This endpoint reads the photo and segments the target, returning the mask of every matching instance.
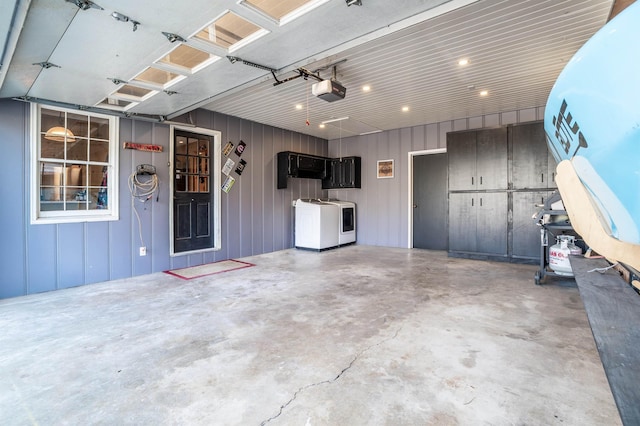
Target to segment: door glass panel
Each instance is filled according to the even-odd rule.
[[[208,193],[210,189],[209,172],[210,174],[210,162],[209,153],[210,143],[208,139],[176,137],[175,172],[175,192],[185,192]]]
[[[197,175],[189,175],[188,178],[188,192],[200,192],[198,191],[199,185],[199,179]]]
[[[199,192],[200,192],[204,193],[209,192],[209,178],[207,177],[200,177]]]
[[[200,161],[200,174],[203,175],[208,175],[209,173],[209,159],[207,158],[200,158],[199,163]]]

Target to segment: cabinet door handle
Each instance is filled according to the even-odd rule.
[[[480,180],[480,185],[484,184],[483,183],[483,179],[481,175]]]
[[[544,173],[541,173],[541,182],[544,183]]]
[[[474,185],[474,177],[472,177],[471,180],[471,185]]]
[[[481,197],[480,199],[480,206],[482,207],[483,202]]]
[[[473,208],[474,204],[474,200],[472,197],[471,201],[471,205]]]
[[[552,172],[552,182],[555,182],[555,172]]]

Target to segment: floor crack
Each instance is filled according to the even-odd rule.
[[[300,387],[287,402],[280,406],[278,413],[271,417],[261,422],[260,425],[263,426],[279,417],[290,404],[293,403],[299,394],[307,389],[325,384],[329,384],[334,382],[341,378],[354,364],[362,355],[374,348],[396,338],[398,335],[402,327],[399,327],[391,337],[388,337],[376,343],[369,346],[357,353],[345,368],[341,370],[339,374],[332,379],[325,380]]]

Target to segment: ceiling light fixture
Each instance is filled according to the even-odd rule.
[[[297,110],[301,110],[303,107],[303,105],[301,104],[296,104],[295,107]]]
[[[403,112],[407,112],[409,111],[409,107],[407,106],[403,106],[402,109]]]
[[[469,63],[468,59],[464,58],[458,61],[458,65],[463,66],[467,65]]]
[[[127,16],[116,11],[115,11],[111,13],[111,16],[118,21],[123,22],[131,22],[133,25],[133,31],[135,32],[140,24],[140,22],[133,20]]]
[[[366,85],[362,87],[362,91],[367,92],[369,92],[371,89],[369,85]]]
[[[335,122],[346,120],[350,119],[349,118],[349,116],[344,116],[346,117],[337,118],[326,120],[321,122],[321,124],[325,124]]]
[[[362,6],[362,1],[360,0],[346,0],[346,2],[347,6],[356,5],[360,6],[361,4]]]
[[[163,35],[172,43],[177,42],[175,41],[186,42],[186,40],[180,36],[176,34],[167,32],[162,32]]]
[[[488,95],[488,91],[487,90],[483,90],[479,92],[479,95],[483,97]]]
[[[56,126],[51,128],[45,133],[44,138],[50,140],[58,142],[64,142],[65,140],[68,142],[76,142],[75,136],[70,130],[64,127],[60,126]]]
[[[72,3],[82,10],[87,10],[90,8],[96,8],[94,9],[105,10],[100,6],[98,5],[89,0],[66,0],[66,2]]]

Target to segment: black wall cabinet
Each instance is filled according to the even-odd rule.
[[[345,157],[343,158],[330,159],[327,163],[327,171],[325,179],[322,180],[322,189],[333,189],[356,188],[361,188],[361,157]]]
[[[540,231],[531,218],[555,187],[555,162],[548,152],[542,121],[490,129],[483,129],[475,131],[453,132],[447,135],[449,190],[449,252],[451,256],[534,262],[540,259]]]
[[[288,177],[299,178],[322,179],[322,189],[361,188],[361,157],[346,157],[339,159],[335,159],[307,154],[285,151],[277,154],[277,166],[278,170],[277,179],[277,188],[282,189],[287,188],[287,181]]]

